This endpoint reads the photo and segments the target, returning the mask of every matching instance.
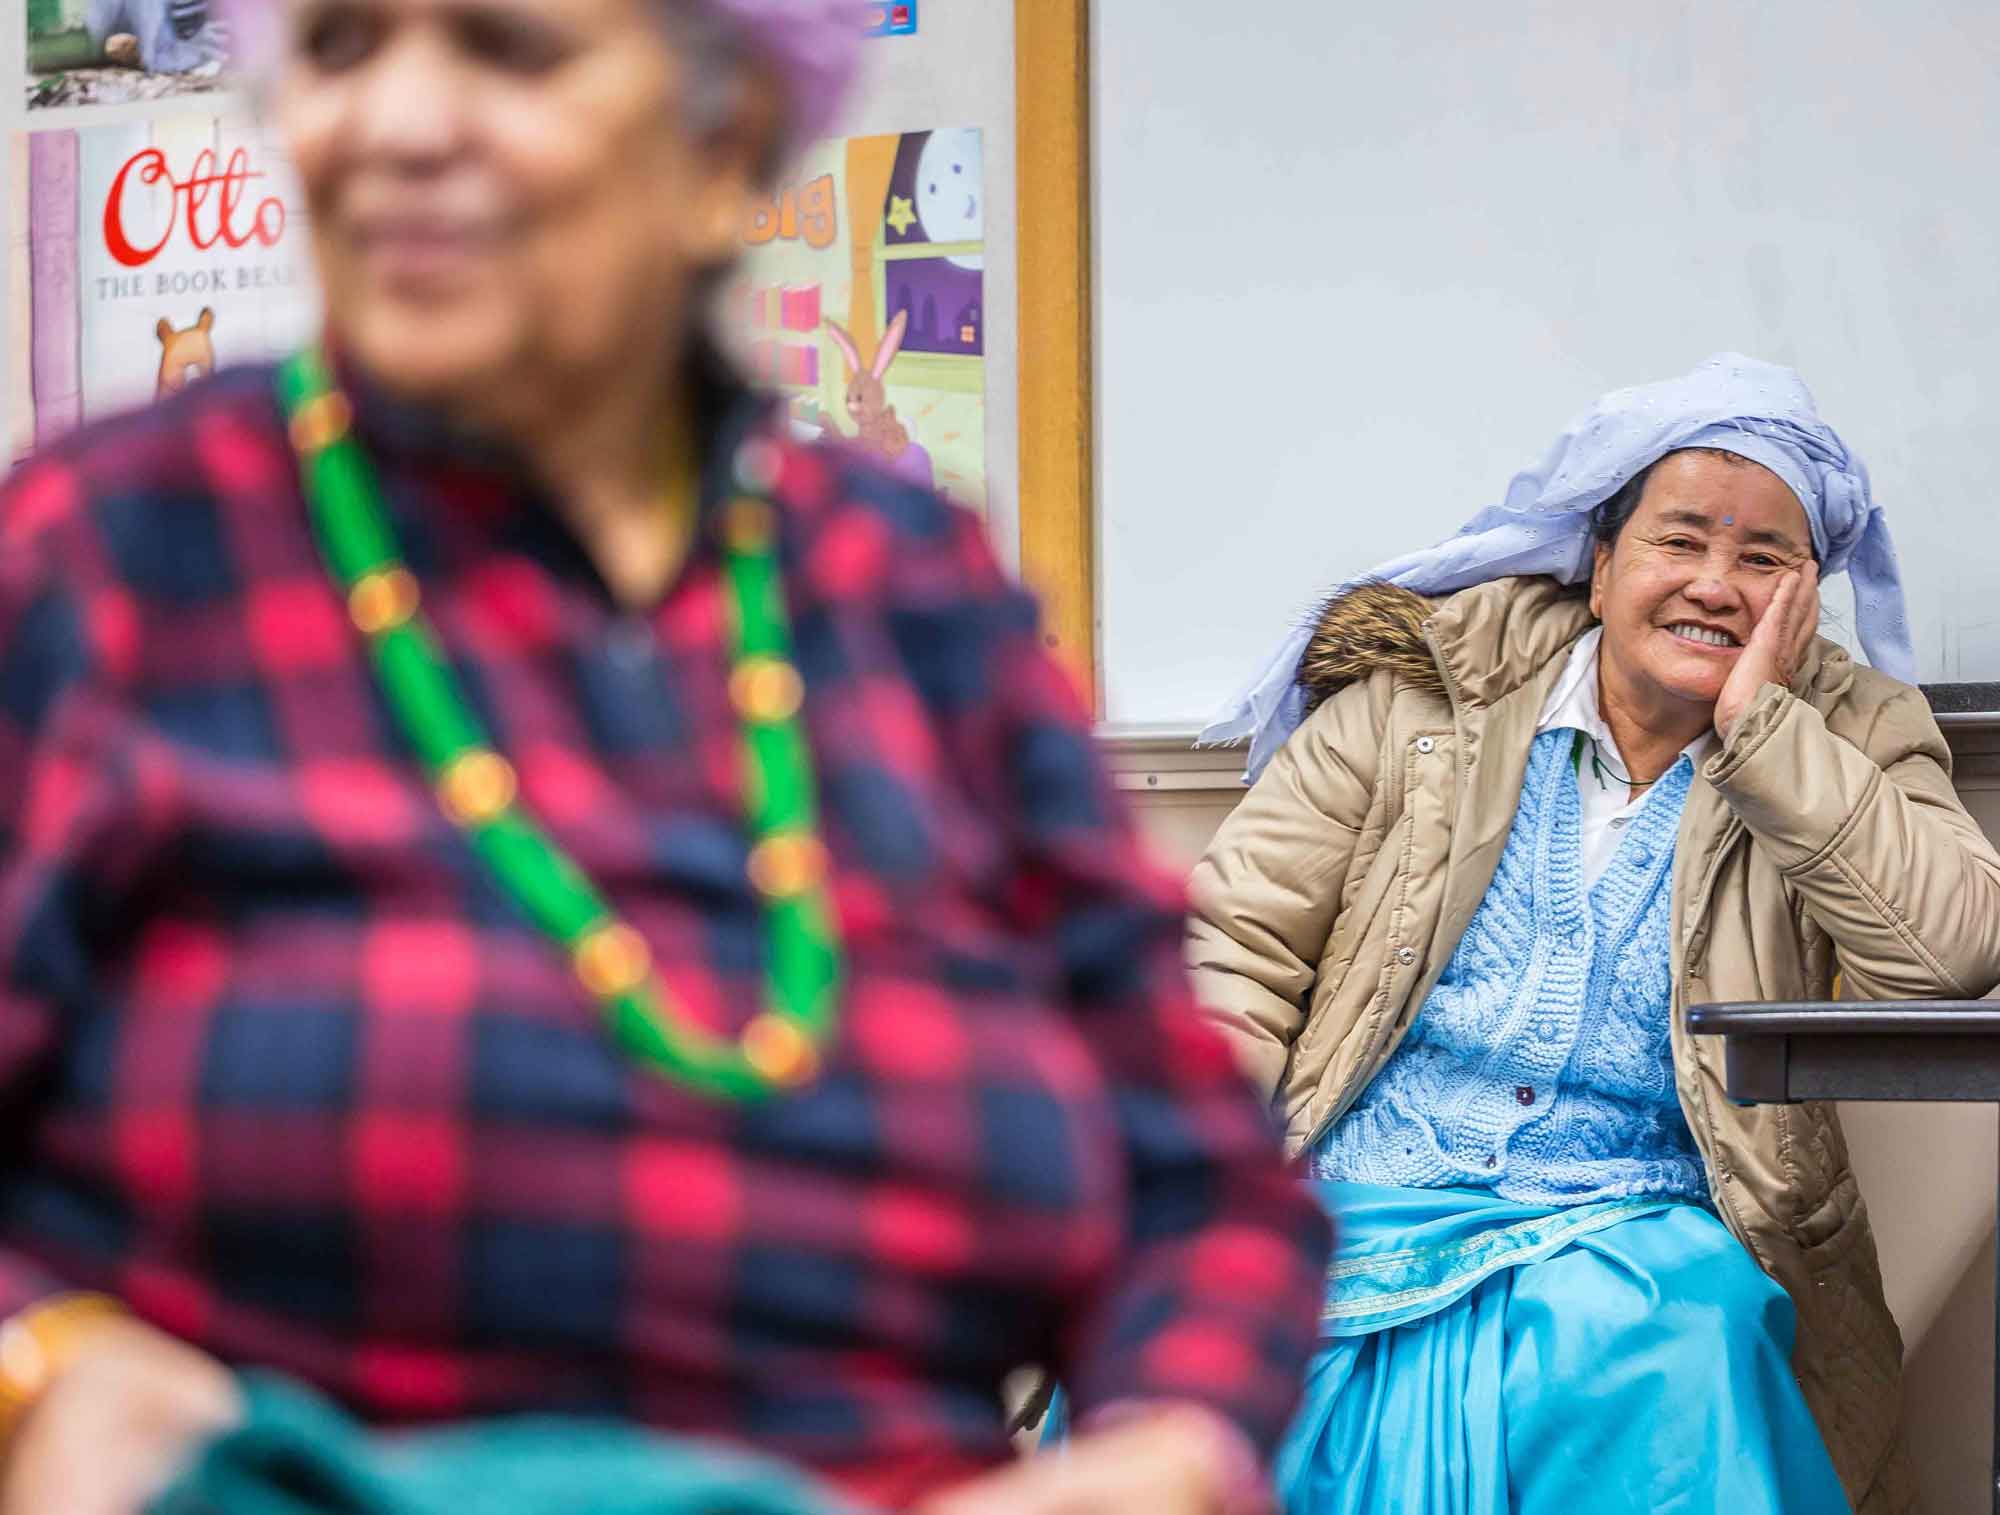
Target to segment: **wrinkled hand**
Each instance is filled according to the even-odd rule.
[[[1714,707],[1714,728],[1726,745],[1766,683],[1788,686],[1818,631],[1821,607],[1817,564],[1809,562],[1785,575],[1728,678]]]
[[[241,1419],[242,1405],[234,1379],[220,1363],[173,1337],[136,1321],[119,1321],[92,1334],[24,1418],[0,1465],[0,1515],[140,1515],[204,1441]]]
[[[1078,1437],[1059,1453],[1034,1456],[924,1502],[913,1515],[1227,1515],[1241,1507],[1240,1491],[1230,1486],[1236,1469],[1219,1427],[1203,1415],[1183,1416],[1170,1411],[1125,1422]]]

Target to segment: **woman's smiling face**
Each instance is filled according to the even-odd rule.
[[[1792,489],[1763,466],[1735,456],[1692,450],[1668,454],[1650,472],[1638,506],[1612,546],[1598,545],[1591,589],[1591,608],[1604,624],[1603,657],[1607,677],[1641,700],[1686,702],[1711,711],[1738,657],[1787,572],[1813,560],[1809,522]]]

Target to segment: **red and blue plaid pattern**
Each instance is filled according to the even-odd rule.
[[[0,1085],[12,1144],[0,1175],[0,1311],[58,1287],[98,1287],[227,1361],[289,1370],[384,1423],[538,1410],[610,1413],[749,1442],[804,1461],[891,1505],[1006,1455],[997,1384],[1025,1360],[1058,1366],[1083,1407],[1138,1395],[1208,1403],[1270,1447],[1313,1341],[1326,1225],[1279,1158],[1268,1119],[1192,1009],[1179,964],[1180,893],[1145,859],[1094,755],[1084,714],[972,518],[832,450],[789,448],[778,487],[785,568],[851,981],[824,1077],[806,1092],[743,1108],[709,1102],[623,1059],[557,953],[513,912],[438,809],[398,736],[315,549],[268,373],[249,370],[78,436],[23,467],[0,494]],[[407,555],[471,699],[519,770],[526,799],[648,943],[683,1012],[729,1032],[759,1008],[761,939],[740,821],[738,726],[729,702],[716,524],[756,402],[718,388],[703,433],[719,439],[692,559],[656,612],[625,615],[521,473],[377,402],[361,406]]]

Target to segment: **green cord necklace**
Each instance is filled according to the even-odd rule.
[[[766,500],[746,494],[728,507],[723,532],[734,636],[730,695],[739,717],[745,762],[750,881],[763,901],[768,969],[765,1007],[735,1040],[717,1037],[674,1013],[639,934],[618,918],[586,875],[523,808],[515,774],[468,705],[421,604],[419,586],[400,556],[371,461],[352,433],[352,410],[317,350],[307,350],[280,367],[278,384],[321,553],[368,648],[389,707],[431,780],[440,805],[523,915],[564,950],[579,982],[595,999],[616,1041],[628,1054],[702,1094],[745,1101],[811,1082],[836,1022],[842,972],[841,950],[826,889],[827,853],[817,834],[816,784],[799,716],[804,686],[793,664],[777,556],[775,512]]]

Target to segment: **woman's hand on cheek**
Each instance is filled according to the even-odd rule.
[[[1731,740],[1736,727],[1768,682],[1788,687],[1816,635],[1820,619],[1820,596],[1817,564],[1810,562],[1786,574],[1753,632],[1749,643],[1739,656],[1717,700],[1714,712],[1714,728],[1725,744]]]
[[[1271,1506],[1253,1467],[1246,1470],[1247,1442],[1239,1449],[1228,1441],[1233,1432],[1201,1411],[1186,1414],[1165,1410],[1079,1436],[1059,1452],[1044,1453],[1011,1465],[925,1502],[913,1515],[1155,1515],[1242,1515]]]

